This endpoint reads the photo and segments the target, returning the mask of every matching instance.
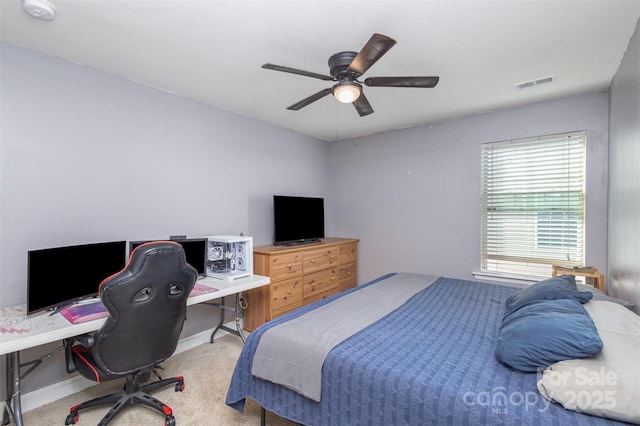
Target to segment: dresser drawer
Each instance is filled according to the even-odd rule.
[[[292,254],[280,254],[271,256],[271,276],[271,282],[294,277],[302,275],[302,253],[294,253]]]
[[[316,293],[309,297],[304,299],[304,304],[307,305],[326,298],[336,294],[336,291],[324,291],[326,292]]]
[[[270,284],[271,294],[271,308],[273,312],[283,307],[297,302],[302,303],[302,276],[299,277]]]
[[[339,280],[338,289],[339,293],[340,292],[353,288],[357,286],[357,279],[358,278],[355,277],[344,280]]]
[[[303,306],[302,298],[301,300],[295,303],[288,305],[286,305],[278,309],[272,310],[271,313],[271,319],[273,319],[298,308]]]
[[[352,263],[346,265],[340,266],[338,270],[338,291],[343,291],[350,288],[357,286],[357,263]]]
[[[356,279],[357,281],[357,263],[350,263],[352,264],[343,265],[339,267],[338,272],[338,279],[341,281]]]
[[[336,246],[311,250],[309,250],[304,252],[303,269],[304,274],[312,273],[318,271],[337,265],[338,255],[338,250]]]
[[[356,263],[358,254],[357,249],[358,246],[356,241],[352,243],[342,244],[339,247],[339,264],[342,265],[349,263]]]
[[[313,297],[314,295],[327,292],[333,294],[337,292],[337,285],[338,281],[337,268],[333,268],[303,276],[303,293],[304,303],[307,304],[307,298]]]

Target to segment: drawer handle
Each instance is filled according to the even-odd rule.
[[[333,275],[330,279],[332,280],[330,281],[334,281],[335,279],[335,278]]]
[[[292,267],[292,265],[290,264],[286,266],[288,267],[286,268],[291,269]]]
[[[346,275],[351,275],[351,273],[352,272],[348,271],[347,270]]]
[[[315,261],[316,260],[312,259],[311,258],[310,263],[315,263]]]
[[[287,294],[290,295],[291,293],[290,289],[288,292],[287,290]]]

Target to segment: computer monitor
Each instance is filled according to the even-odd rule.
[[[123,269],[126,263],[126,241],[109,242],[70,246],[66,246],[28,251],[27,304],[27,314],[31,314],[46,310],[56,311],[79,300],[96,296],[102,280]]]
[[[206,270],[207,248],[208,240],[205,238],[195,238],[191,239],[178,239],[170,240],[182,245],[185,255],[186,262],[196,269],[199,276],[206,276]],[[145,241],[133,241],[129,242],[129,253],[133,252],[139,245],[153,241],[167,241],[165,240],[147,240]]]

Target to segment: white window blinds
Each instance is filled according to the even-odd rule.
[[[585,152],[586,137],[585,131],[534,138],[482,144],[481,207],[481,269],[486,271],[535,277],[551,276],[551,264],[584,266]]]

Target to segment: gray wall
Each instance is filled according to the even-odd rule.
[[[587,130],[586,233],[586,262],[606,272],[608,92],[600,92],[505,110],[475,115],[434,124],[332,143],[330,149],[334,234],[360,237],[360,282],[366,281],[388,272],[418,272],[473,280],[472,272],[480,270],[480,151],[481,143],[580,130]]]
[[[608,285],[612,295],[622,298],[630,299],[636,302],[635,312],[640,313],[640,20],[613,81],[610,94],[609,191],[609,231],[608,235],[609,265]]]
[[[325,197],[330,210],[329,143],[237,115],[56,58],[43,55],[3,42],[0,46],[1,81],[0,274],[0,307],[26,302],[27,250],[104,241],[166,238],[175,234],[194,236],[225,234],[253,236],[255,245],[271,244],[272,234],[272,195],[276,193]],[[25,380],[25,392],[65,377],[62,356],[58,356]],[[190,309],[183,335],[190,335],[212,327],[217,318],[213,307],[197,306]],[[39,348],[23,355],[23,361],[42,355],[47,348]],[[64,277],[51,277],[51,286],[64,285]],[[326,228],[331,232],[330,216]]]

